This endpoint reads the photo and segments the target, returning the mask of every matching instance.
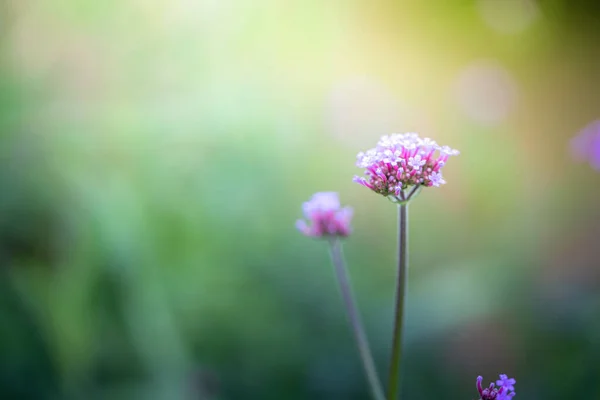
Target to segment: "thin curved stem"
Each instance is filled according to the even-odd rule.
[[[410,199],[417,194],[418,194],[421,189],[421,185],[419,184],[418,184],[414,186],[414,187],[408,194],[406,197],[406,201],[412,200]]]
[[[397,400],[400,393],[401,371],[401,367],[403,336],[403,330],[405,314],[405,299],[408,287],[408,203],[398,205],[398,272],[397,281],[394,330],[392,344],[392,349],[389,374],[389,383],[387,400]]]
[[[337,238],[330,241],[330,252],[335,271],[336,276],[349,320],[351,327],[353,331],[362,362],[374,400],[384,400],[385,398],[381,383],[378,377],[376,369],[366,335],[354,297],[346,266],[343,257],[341,243]]]

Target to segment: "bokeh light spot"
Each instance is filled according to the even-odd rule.
[[[391,91],[385,86],[373,78],[365,76],[355,76],[338,81],[331,90],[326,101],[326,121],[329,129],[336,138],[352,142],[361,143],[361,138],[366,137],[370,138],[374,134],[393,131],[397,130],[401,119],[400,103]]]
[[[508,34],[514,34],[522,32],[527,28],[536,20],[539,15],[539,9],[535,1],[531,0],[479,0],[476,5],[479,13],[481,17],[490,28],[499,33]]]
[[[456,82],[455,91],[456,100],[459,106],[467,116],[481,123],[488,125],[494,125],[503,121],[515,107],[518,90],[516,82],[505,68],[492,62],[480,61],[472,64],[464,69],[459,75]]]

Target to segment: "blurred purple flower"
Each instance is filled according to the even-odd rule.
[[[510,378],[505,374],[501,374],[499,380],[497,380],[496,385],[500,386],[505,387],[506,390],[509,390],[514,391],[514,384],[516,384],[516,380],[514,378]]]
[[[459,155],[458,151],[445,146],[441,147],[434,141],[428,138],[421,139],[417,133],[406,133],[404,134],[393,134],[389,136],[383,136],[375,148],[358,154],[356,166],[366,169],[365,174],[368,178],[355,176],[354,181],[382,195],[396,201],[407,201],[409,197],[404,197],[404,190],[412,186],[416,188],[422,186],[428,187],[441,185],[446,183],[442,177],[441,170],[450,156]],[[434,157],[435,151],[439,151],[439,156]]]
[[[315,237],[332,236],[339,236],[344,237],[348,236],[351,232],[350,222],[353,214],[352,208],[348,207],[341,208],[337,192],[321,192],[314,194],[308,202],[303,203],[303,209],[304,215],[309,223],[303,220],[297,220],[296,226],[300,232],[307,236]]]
[[[588,125],[580,131],[578,135],[571,140],[571,149],[574,156],[581,161],[588,161],[593,168],[600,171],[600,120],[596,120]]]
[[[508,379],[507,375],[500,375],[500,380],[497,381],[495,386],[495,383],[490,383],[489,387],[483,388],[481,383],[483,379],[481,376],[478,376],[476,382],[476,386],[480,396],[480,400],[509,400],[513,398],[516,394],[514,391],[514,386],[513,386],[516,382],[516,380],[512,378]],[[498,385],[497,389],[496,385]]]

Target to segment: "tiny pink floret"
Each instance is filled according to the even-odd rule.
[[[421,139],[417,133],[406,133],[402,134],[394,134],[382,137],[375,148],[357,154],[357,166],[365,169],[366,178],[355,176],[354,181],[384,196],[400,200],[401,192],[412,186],[437,187],[446,183],[442,176],[441,169],[445,164],[450,156],[459,155],[458,151],[446,146],[440,146],[434,141],[428,138]],[[440,155],[435,157],[436,150]]]
[[[337,193],[333,192],[320,192],[313,195],[311,199],[303,204],[303,209],[304,215],[308,222],[304,220],[297,220],[296,225],[297,229],[306,236],[314,237],[335,236],[347,237],[351,232],[350,224],[353,214],[353,210],[349,207],[341,207]]]

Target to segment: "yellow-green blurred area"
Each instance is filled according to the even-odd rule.
[[[410,283],[403,391],[406,399],[474,399],[477,374],[489,383],[502,372],[516,378],[519,399],[600,399],[600,245],[600,172],[573,157],[570,142],[582,129],[600,117],[600,3],[581,0],[374,1],[206,0],[3,0],[0,9],[0,399],[255,399],[259,400],[368,399],[368,390],[330,265],[326,244],[302,236],[293,228],[303,203],[316,191],[339,191],[342,203],[354,207],[354,233],[345,243],[346,258],[381,377],[386,377],[391,339],[395,272],[396,210],[393,204],[352,181],[356,153],[374,146],[381,135],[412,130],[462,151],[443,168],[447,185],[424,190],[410,206]]]

